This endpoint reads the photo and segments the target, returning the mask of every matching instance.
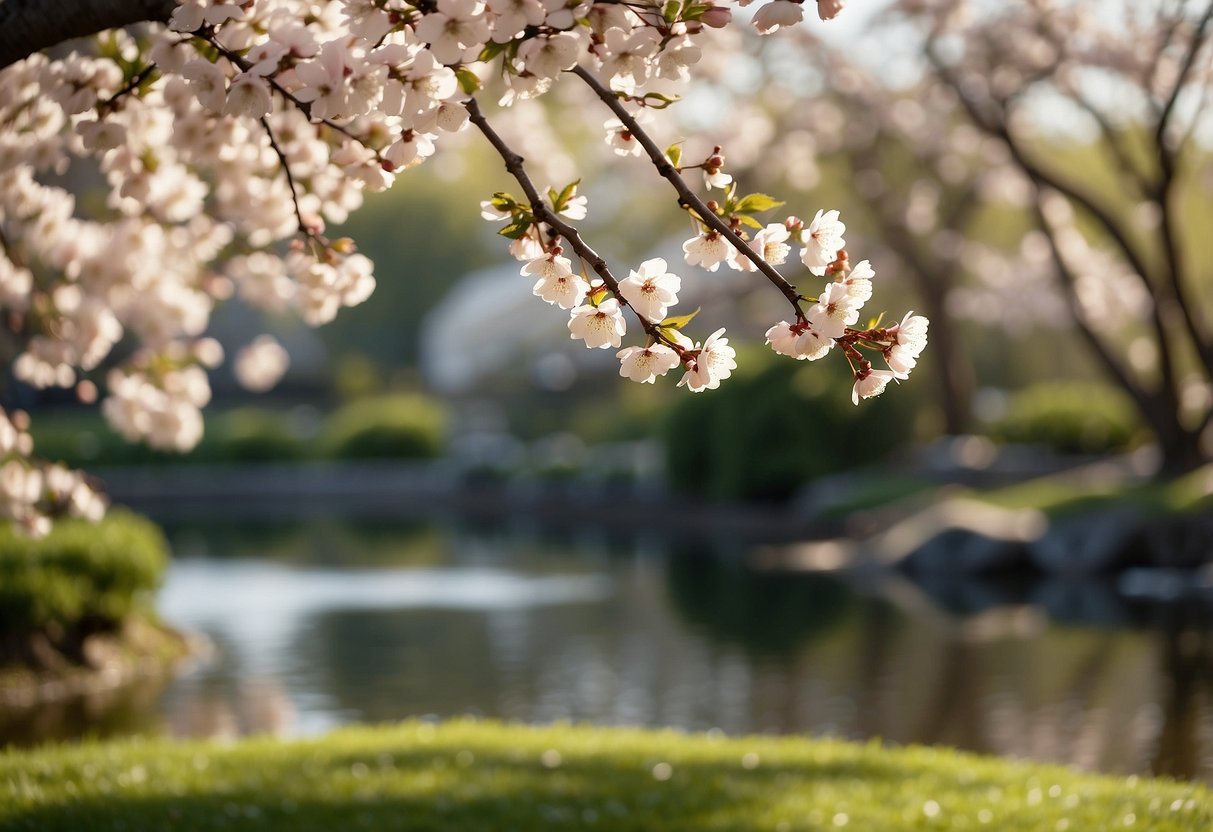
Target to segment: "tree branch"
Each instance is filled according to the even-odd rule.
[[[175,0],[0,0],[0,69],[66,40],[146,21],[167,21],[176,5]]]
[[[380,152],[366,143],[363,138],[350,131],[348,127],[329,119],[316,119],[312,117],[311,104],[300,99],[281,84],[273,73],[264,77],[272,89],[300,110],[310,122],[323,124],[333,130],[357,142],[373,152],[379,161],[383,158]],[[242,55],[227,48],[214,39],[213,29],[202,29],[192,35],[209,45],[235,66],[247,73],[252,67],[252,63]]]
[[[293,207],[298,226],[298,230],[300,234],[310,239],[315,239],[315,233],[305,221],[300,208],[297,186],[286,155],[278,142],[267,117],[263,117],[259,120],[264,129],[271,147],[277,156],[290,190]]]
[[[1011,131],[1006,117],[999,119],[987,117],[965,92],[963,83],[950,72],[935,50],[933,43],[928,43],[926,54],[936,72],[949,86],[974,124],[988,134],[1001,140],[1015,163],[1037,188],[1038,194],[1042,188],[1052,189],[1085,210],[1095,219],[1119,250],[1151,299],[1151,313],[1152,323],[1159,350],[1162,385],[1173,399],[1176,395],[1175,361],[1160,303],[1160,290],[1150,278],[1144,256],[1139,252],[1119,222],[1108,209],[1078,187],[1039,165],[1029,156]]]
[[[757,269],[773,283],[789,301],[795,310],[798,318],[803,316],[799,304],[800,297],[795,288],[772,266],[743,240],[692,191],[669,160],[618,99],[611,90],[605,87],[584,67],[576,66],[570,71],[580,77],[611,110],[646,152],[659,174],[672,184],[679,198],[680,204],[691,207],[707,225],[726,239],[734,248],[753,262]]]
[[[576,228],[563,221],[545,202],[524,168],[524,159],[510,148],[503,138],[495,131],[484,116],[476,100],[473,96],[464,105],[469,113],[470,121],[483,134],[505,163],[506,170],[519,183],[527,197],[531,211],[536,219],[556,230],[570,245],[579,257],[591,267],[621,306],[630,306],[619,290],[619,282],[612,273],[606,261],[583,240]],[[661,328],[633,309],[647,335],[656,342],[668,345],[681,355],[682,348],[665,335]]]
[[[1213,2],[1210,2],[1203,15],[1189,45],[1182,67],[1160,115],[1155,134],[1155,140],[1161,165],[1167,180],[1173,179],[1177,155],[1182,149],[1182,145],[1172,148],[1166,136],[1179,98],[1187,82],[1198,56],[1206,41],[1210,24],[1213,20]]]
[[[1207,41],[1209,28],[1213,20],[1213,2],[1210,2],[1191,41],[1181,70],[1169,97],[1159,117],[1154,136],[1161,172],[1155,196],[1159,204],[1163,245],[1167,266],[1167,279],[1206,375],[1213,376],[1213,344],[1208,337],[1205,325],[1187,291],[1185,273],[1186,267],[1181,246],[1179,220],[1173,204],[1179,182],[1179,158],[1187,141],[1187,134],[1172,146],[1167,134],[1178,99],[1191,74],[1197,56]],[[1199,120],[1199,111],[1193,118],[1193,127]]]
[[[1033,201],[1034,212],[1037,225],[1046,236],[1063,295],[1079,332],[1105,370],[1130,397],[1139,411],[1152,424],[1155,420],[1155,405],[1150,394],[1141,388],[1120,364],[1087,321],[1076,294],[1076,277],[1063,256],[1052,225],[1046,218],[1039,197]]]

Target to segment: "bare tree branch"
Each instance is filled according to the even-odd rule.
[[[146,21],[166,21],[177,4],[172,0],[0,0],[0,69],[39,51],[70,39]]]
[[[1183,64],[1161,113],[1156,129],[1155,137],[1160,163],[1168,180],[1173,178],[1177,155],[1182,150],[1182,146],[1172,147],[1167,136],[1179,97],[1187,83],[1198,56],[1206,41],[1210,24],[1213,20],[1213,2],[1210,2],[1203,15],[1189,45]]]

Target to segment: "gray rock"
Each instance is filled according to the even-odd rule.
[[[1115,510],[1094,512],[1055,522],[1041,538],[1028,546],[1028,553],[1033,563],[1044,572],[1055,575],[1072,576],[1104,574],[1145,562],[1146,552],[1144,545],[1146,521],[1138,510],[1123,507]]]
[[[1030,566],[1024,541],[1020,539],[994,536],[964,528],[949,528],[935,535],[910,554],[904,565],[913,572],[926,574],[937,573],[968,575],[988,574],[998,572],[1021,571]]]

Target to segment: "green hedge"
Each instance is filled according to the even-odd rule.
[[[1044,446],[1058,453],[1094,454],[1123,451],[1132,447],[1141,432],[1139,419],[1130,402],[1119,391],[1101,384],[1085,382],[1048,382],[1034,385],[1016,393],[1011,397],[1006,414],[992,426],[992,435],[1001,441]]]
[[[851,380],[831,361],[808,363],[785,360],[771,361],[752,356],[746,365],[759,368],[730,378],[717,390],[687,396],[670,409],[665,425],[668,477],[676,489],[716,499],[777,500],[788,498],[800,486],[816,477],[879,461],[911,440],[913,406],[906,388],[891,389],[882,396],[853,406],[850,396]]]
[[[206,413],[206,431],[200,444],[188,454],[155,451],[142,444],[128,443],[112,431],[97,410],[67,410],[33,414],[32,432],[37,455],[80,468],[114,465],[295,461],[307,459],[428,458],[438,455],[445,445],[447,413],[437,400],[421,394],[400,394],[359,399],[340,408],[322,422],[315,437],[301,433],[290,412],[264,407],[249,407]]]
[[[320,447],[325,456],[342,459],[397,458],[431,458],[440,454],[445,444],[447,415],[445,410],[435,399],[415,394],[398,394],[357,400],[335,411],[328,420],[321,436]]]
[[[214,415],[207,420],[208,437],[195,454],[216,461],[260,462],[265,461],[290,461],[304,458],[308,454],[304,443],[296,437],[287,414],[277,411],[258,408],[241,408]]]
[[[168,562],[168,545],[159,528],[147,519],[120,509],[112,509],[99,525],[73,519],[57,520],[50,534],[36,541],[14,531],[9,525],[0,526],[0,634],[19,637],[46,629],[73,630],[84,624],[93,630],[115,625],[131,614],[150,606],[151,594],[157,587]]]

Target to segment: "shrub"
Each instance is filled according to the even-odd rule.
[[[1132,406],[1119,391],[1096,383],[1068,382],[1048,382],[1034,385],[1016,393],[1011,397],[1006,414],[992,426],[992,435],[1001,441],[1045,446],[1058,453],[1103,453],[1127,450],[1133,445],[1140,432],[1140,424]]]
[[[249,462],[298,460],[304,456],[303,444],[294,436],[286,415],[279,412],[257,408],[241,408],[226,412],[214,418],[209,428],[210,442],[204,442],[195,453],[215,460]]]
[[[325,456],[346,459],[411,458],[432,458],[440,453],[445,442],[447,414],[444,408],[433,399],[417,394],[398,394],[359,400],[342,407],[329,418],[323,432],[322,445]]]
[[[759,369],[731,378],[716,391],[684,398],[670,409],[665,428],[668,473],[671,483],[680,490],[717,499],[781,500],[812,478],[880,460],[909,441],[912,434],[910,413],[913,406],[906,395],[882,397],[855,407],[846,391],[846,381],[828,366],[782,361],[760,363],[761,359],[749,357],[748,364]]]
[[[121,509],[112,509],[99,525],[72,519],[58,520],[48,536],[36,540],[23,536],[7,524],[0,526],[0,635],[20,637],[53,628],[61,630],[104,629],[147,607],[168,562],[168,545],[159,528],[149,520]]]

